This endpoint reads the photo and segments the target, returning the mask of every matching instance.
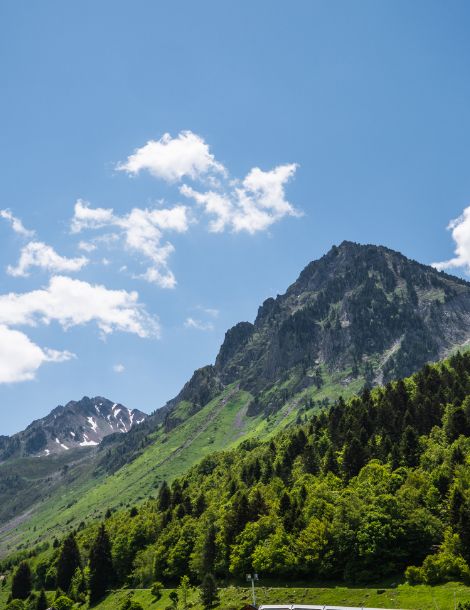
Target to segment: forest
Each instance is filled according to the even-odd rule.
[[[265,441],[247,440],[234,450],[212,454],[171,483],[163,482],[143,504],[107,512],[104,521],[84,523],[61,539],[54,538],[4,561],[1,567],[11,589],[10,610],[45,610],[43,591],[58,591],[56,609],[63,610],[69,602],[95,603],[112,587],[153,587],[156,596],[163,585],[179,586],[183,582],[202,585],[201,592],[208,591],[204,607],[211,608],[216,604],[216,583],[240,582],[253,570],[265,578],[364,583],[403,573],[410,583],[470,582],[470,353],[458,353],[443,362],[426,366],[412,376],[372,390],[368,389],[346,402],[340,398],[330,409],[320,409],[312,416],[300,415],[296,424]]]

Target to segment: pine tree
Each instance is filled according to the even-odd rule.
[[[13,599],[20,599],[24,600],[27,599],[31,592],[32,588],[32,576],[29,564],[25,561],[20,563],[13,576],[11,594]]]
[[[157,504],[158,510],[162,512],[166,511],[171,505],[171,492],[168,485],[166,481],[163,481],[160,488],[158,495]]]
[[[458,523],[456,528],[459,534],[463,549],[463,555],[467,562],[470,560],[470,508],[469,503],[465,502],[460,506],[459,513],[459,518]]]
[[[219,604],[219,597],[218,593],[216,580],[212,574],[206,574],[202,582],[200,589],[200,600],[204,610],[210,610]]]
[[[194,508],[194,515],[197,517],[201,516],[204,511],[205,511],[206,507],[206,502],[205,497],[203,493],[200,493],[198,497],[197,498]]]
[[[203,546],[202,551],[201,564],[201,568],[202,574],[213,573],[216,559],[217,548],[216,543],[216,537],[217,531],[215,526],[212,522],[208,527]]]
[[[327,450],[325,456],[323,468],[323,471],[326,475],[329,471],[335,474],[338,474],[338,464],[335,452],[332,446],[330,445]]]
[[[180,584],[178,588],[178,598],[180,602],[182,610],[187,610],[188,606],[188,599],[191,587],[190,586],[190,581],[189,576],[185,575],[180,579]]]
[[[311,442],[305,445],[303,453],[303,461],[305,470],[308,474],[312,474],[314,475],[318,474],[319,468],[319,459],[318,454],[316,448]]]
[[[451,524],[455,526],[459,523],[461,516],[461,508],[464,503],[464,497],[462,493],[458,487],[454,487],[450,493],[449,504],[449,516]]]
[[[42,588],[36,602],[35,610],[47,610],[49,607],[48,601],[45,592],[44,588]]]
[[[105,594],[113,579],[113,568],[110,541],[104,524],[102,524],[99,529],[97,536],[93,544],[90,552],[89,565],[90,574],[89,575],[90,603],[93,604],[100,600]]]
[[[402,437],[400,444],[400,448],[404,461],[407,466],[414,467],[417,465],[419,458],[419,443],[418,436],[415,430],[411,426],[407,426],[404,431]]]
[[[345,443],[344,447],[342,468],[345,479],[348,480],[358,474],[365,462],[365,452],[361,443],[356,436],[353,436],[350,441]]]
[[[71,581],[77,568],[81,567],[80,553],[73,533],[70,533],[65,539],[63,543],[57,564],[57,586],[61,588],[63,591],[68,592],[70,588]]]

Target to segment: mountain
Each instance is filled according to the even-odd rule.
[[[335,246],[322,258],[309,264],[283,295],[267,299],[260,307],[254,323],[241,322],[228,331],[214,364],[198,370],[176,398],[168,403],[165,410],[169,419],[176,405],[184,400],[190,403],[194,412],[230,384],[238,381],[241,388],[253,394],[255,398],[251,411],[263,410],[266,415],[280,408],[286,399],[286,389],[291,396],[309,386],[322,386],[325,377],[337,371],[350,371],[352,380],[362,375],[368,384],[374,385],[411,374],[427,362],[441,359],[457,346],[462,346],[470,340],[470,283],[411,260],[399,253],[381,246],[363,245],[345,241],[339,247]],[[272,388],[281,381],[285,382],[282,392],[272,392]]]
[[[64,453],[38,459],[26,457],[0,465],[0,507],[14,475],[19,491],[0,515],[0,546],[7,552],[21,544],[35,544],[54,531],[59,534],[89,518],[101,518],[110,509],[134,504],[152,495],[164,479],[172,480],[205,457],[217,451],[236,448],[246,441],[269,438],[327,408],[341,396],[346,399],[362,390],[414,372],[428,362],[437,360],[468,344],[470,337],[470,283],[411,260],[385,247],[344,242],[306,267],[283,295],[268,299],[261,305],[253,323],[241,322],[228,331],[214,363],[198,369],[176,397],[127,433],[108,435],[84,462],[79,449],[63,452],[70,455],[67,471],[63,467]],[[32,479],[39,492],[33,501],[28,495]]]
[[[407,575],[409,581],[430,584],[458,580],[468,584],[470,576],[470,462],[470,353],[457,353],[441,363],[424,366],[418,373],[337,403],[331,409],[318,411],[305,421],[273,435],[269,441],[253,439],[232,450],[211,454],[170,484],[163,482],[155,499],[105,516],[106,526],[114,546],[114,566],[117,582],[150,587],[155,578],[167,583],[177,583],[185,575],[201,580],[210,568],[223,582],[235,578],[241,583],[250,569],[260,574],[263,580],[291,581],[340,580],[378,583],[384,578],[399,578],[408,565]],[[85,549],[97,527],[94,523],[77,533],[78,543]],[[54,565],[54,555],[48,555],[48,566]]]
[[[0,461],[19,456],[45,456],[62,453],[75,448],[97,446],[106,436],[116,433],[126,433],[135,425],[144,422],[148,415],[136,409],[132,410],[102,397],[89,398],[84,396],[80,401],[70,401],[64,406],[59,405],[46,416],[33,422],[24,430],[10,437],[0,436]]]

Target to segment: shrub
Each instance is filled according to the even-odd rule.
[[[151,593],[155,598],[157,601],[162,598],[163,587],[164,589],[163,584],[159,581],[155,581],[157,582],[154,582],[151,588]]]
[[[70,598],[65,595],[60,595],[62,596],[57,597],[53,603],[53,606],[52,606],[54,610],[70,610],[74,607],[74,602]]]
[[[424,582],[424,576],[422,568],[415,566],[409,566],[405,571],[405,577],[407,581],[410,585],[414,585],[419,584]]]

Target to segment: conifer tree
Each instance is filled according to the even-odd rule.
[[[454,487],[450,493],[449,504],[449,515],[451,524],[454,526],[458,525],[461,518],[461,508],[464,503],[464,497],[461,491],[458,487]]]
[[[204,511],[206,508],[206,502],[204,494],[201,492],[198,496],[195,504],[194,511],[194,515],[197,517],[201,516]]]
[[[188,599],[191,587],[190,586],[190,581],[189,576],[185,575],[180,579],[180,584],[178,588],[178,597],[182,610],[188,610]]]
[[[90,552],[89,565],[90,574],[89,575],[90,603],[93,604],[100,600],[105,594],[107,589],[113,580],[113,568],[110,541],[104,524],[102,524],[99,529],[97,536],[93,544]]]
[[[219,597],[218,593],[216,580],[212,574],[206,574],[202,582],[200,589],[200,600],[204,610],[210,610],[219,604]]]
[[[215,526],[212,522],[208,528],[206,534],[202,550],[201,564],[201,568],[202,574],[213,573],[215,564],[217,550],[216,543],[216,537],[217,531]]]
[[[327,450],[325,456],[323,468],[323,472],[326,473],[331,472],[338,475],[338,463],[335,452],[332,446],[330,445]]]
[[[45,592],[44,588],[42,588],[36,602],[35,610],[47,610],[49,607],[48,601]]]
[[[365,462],[365,453],[362,445],[356,436],[352,436],[351,440],[345,443],[344,447],[342,468],[345,479],[348,480],[358,474]]]
[[[11,594],[13,599],[20,599],[24,600],[27,599],[31,592],[32,588],[32,576],[29,564],[25,561],[21,561],[13,576]]]
[[[400,450],[406,465],[412,467],[416,466],[418,462],[419,449],[419,445],[418,436],[415,430],[411,426],[407,426],[404,431],[402,437],[400,444]]]
[[[167,510],[171,505],[171,492],[168,485],[166,481],[163,481],[159,490],[158,496],[157,503],[158,510],[163,512]]]
[[[67,593],[69,591],[71,582],[76,570],[81,565],[80,554],[75,538],[73,533],[70,533],[64,540],[58,560],[57,565],[57,586]]]

